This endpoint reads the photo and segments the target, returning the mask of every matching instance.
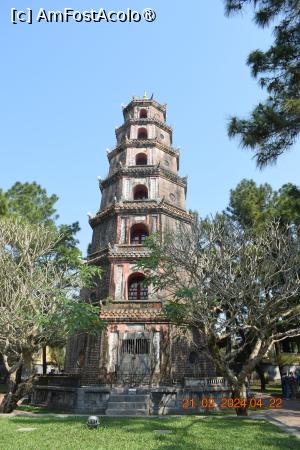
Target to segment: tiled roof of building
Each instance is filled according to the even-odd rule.
[[[126,166],[122,165],[114,169],[106,179],[99,181],[101,191],[108,186],[113,182],[119,177],[123,175],[134,177],[151,176],[161,176],[165,178],[169,179],[175,182],[184,187],[186,187],[187,183],[187,177],[181,177],[172,171],[160,166],[160,163],[155,165],[139,166]]]
[[[104,320],[110,320],[123,322],[127,320],[130,321],[146,321],[144,322],[155,320],[157,323],[157,320],[168,321],[166,317],[163,313],[161,309],[149,308],[138,308],[134,309],[120,308],[121,309],[102,310],[100,317]]]
[[[171,155],[179,159],[179,153],[180,153],[179,149],[171,147],[159,141],[157,137],[152,139],[128,139],[121,143],[116,147],[112,150],[107,149],[107,156],[109,161],[119,153],[123,151],[126,147],[133,147],[137,148],[142,147],[149,147],[154,146],[162,150],[166,153]]]
[[[90,218],[89,222],[92,227],[98,223],[100,219],[108,214],[113,213],[119,213],[126,210],[127,212],[133,211],[135,212],[146,211],[150,212],[152,210],[156,212],[161,212],[168,213],[184,220],[187,222],[192,222],[192,215],[185,210],[177,207],[171,204],[163,198],[162,199],[152,200],[139,200],[141,201],[133,200],[128,200],[117,202],[98,212],[95,216]]]

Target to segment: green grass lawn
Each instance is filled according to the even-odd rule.
[[[190,450],[194,449],[215,450],[299,450],[299,441],[266,422],[252,419],[236,419],[213,417],[196,417],[144,418],[100,418],[102,426],[99,430],[88,430],[85,425],[86,418],[82,417],[63,418],[53,417],[15,417],[0,417],[0,450],[82,450],[87,449],[102,450],[156,450],[160,449],[169,450]],[[161,429],[171,430],[172,434],[159,435],[153,430],[163,430]],[[31,432],[18,432],[18,428],[30,428],[37,428]]]

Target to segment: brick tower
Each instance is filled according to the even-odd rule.
[[[90,336],[73,338],[67,350],[66,371],[81,374],[83,383],[121,386],[147,384],[173,383],[187,376],[209,376],[213,374],[212,366],[184,341],[173,340],[174,329],[162,312],[162,297],[144,283],[144,275],[136,269],[135,263],[139,257],[148,255],[143,241],[151,233],[164,233],[169,229],[173,229],[178,222],[191,223],[191,216],[185,209],[187,181],[178,175],[179,163],[179,150],[172,147],[172,128],[166,124],[166,106],[159,103],[145,94],[142,98],[134,98],[123,110],[124,122],[116,131],[116,147],[108,152],[109,170],[107,178],[99,181],[102,198],[99,212],[89,222],[93,230],[93,236],[89,263],[101,266],[103,270],[102,282],[95,291],[85,293],[93,302],[102,304],[101,316],[107,323],[106,329],[98,339]]]

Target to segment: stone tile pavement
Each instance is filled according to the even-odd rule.
[[[259,412],[251,412],[250,416],[254,418],[263,418],[265,419],[289,433],[299,438],[300,439],[300,400],[283,400],[282,408],[274,409],[270,409]]]

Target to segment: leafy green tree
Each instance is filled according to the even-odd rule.
[[[253,180],[244,179],[239,183],[235,189],[231,190],[229,206],[227,209],[227,214],[245,228],[251,228],[258,231],[271,219],[275,219],[284,224],[291,224],[300,225],[300,189],[296,186],[290,183],[283,185],[278,191],[274,191],[270,185],[266,183],[258,186]]]
[[[272,215],[272,206],[274,202],[274,193],[271,186],[267,183],[259,186],[252,180],[243,179],[235,189],[230,191],[230,201],[228,209],[227,207],[227,212],[233,219],[238,221],[244,228],[258,228],[268,220]]]
[[[5,192],[0,191],[0,216],[21,217],[28,222],[32,224],[41,224],[52,228],[60,237],[56,245],[56,258],[58,263],[63,263],[67,260],[70,264],[71,260],[76,265],[80,252],[77,246],[78,242],[75,236],[80,230],[79,223],[57,225],[58,214],[55,205],[58,200],[58,196],[54,194],[49,196],[46,190],[35,182],[29,183],[16,182],[12,187]]]
[[[2,190],[0,188],[0,216],[4,216],[8,214],[8,206],[6,197]]]
[[[29,223],[42,224],[49,226],[53,226],[58,217],[54,204],[58,201],[58,197],[54,194],[48,197],[46,190],[35,182],[30,183],[26,182],[27,183],[16,182],[11,188],[6,191],[5,196],[8,207],[8,214],[13,216],[14,215],[20,216],[27,220]]]
[[[268,96],[264,102],[258,104],[247,119],[242,119],[235,117],[231,118],[228,128],[229,137],[239,136],[241,145],[254,151],[258,167],[262,168],[271,163],[275,163],[278,157],[295,143],[300,131],[300,0],[225,0],[225,9],[227,16],[244,9],[246,5],[254,5],[254,19],[256,24],[261,27],[269,26],[275,21],[273,32],[274,42],[268,50],[264,51],[258,49],[253,51],[248,57],[247,63],[250,67],[253,77],[258,79],[260,86],[267,90]]]
[[[290,183],[289,183],[282,186],[279,190],[275,199],[274,209],[275,213],[274,216],[283,222],[288,223],[293,223],[300,226],[300,189],[296,186]]]

